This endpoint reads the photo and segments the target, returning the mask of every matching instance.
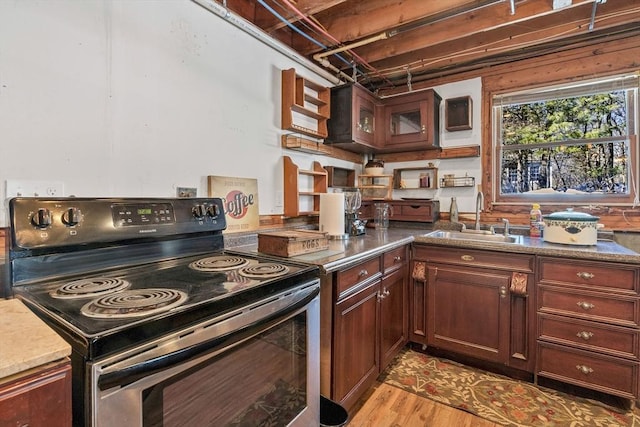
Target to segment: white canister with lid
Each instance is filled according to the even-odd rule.
[[[566,211],[558,212],[543,216],[544,228],[543,239],[547,242],[571,245],[597,245],[598,217],[585,213],[572,211],[574,209],[567,209]]]

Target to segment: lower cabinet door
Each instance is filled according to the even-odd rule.
[[[384,369],[392,360],[398,352],[408,342],[408,289],[406,275],[406,268],[395,271],[382,279],[380,290],[380,323],[381,369]]]
[[[334,311],[334,329],[333,384],[332,398],[349,409],[356,403],[361,394],[373,384],[379,372],[379,362],[378,327],[379,323],[378,304],[380,280],[378,280],[360,291],[337,302]]]
[[[54,363],[41,370],[17,379],[15,381],[0,385],[0,426],[63,427],[71,427],[71,366],[68,360],[59,364]]]
[[[428,345],[485,360],[500,363],[507,363],[509,358],[510,325],[509,320],[510,297],[509,293],[510,273],[503,274],[489,270],[432,264],[428,266],[428,311],[427,315]]]

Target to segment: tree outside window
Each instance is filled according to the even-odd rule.
[[[495,143],[499,186],[496,190],[499,200],[548,201],[572,203],[590,201],[601,203],[612,202],[632,202],[636,196],[634,182],[637,178],[635,166],[638,78],[633,76],[599,82],[570,86],[540,89],[532,91],[496,96],[493,101],[494,117],[496,128]]]

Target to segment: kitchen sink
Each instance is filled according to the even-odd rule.
[[[447,239],[466,240],[486,242],[521,244],[523,241],[523,236],[511,235],[506,236],[501,234],[495,234],[488,232],[480,232],[475,230],[457,231],[436,230],[426,235],[426,237],[440,238]]]

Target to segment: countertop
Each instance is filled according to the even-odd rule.
[[[67,357],[71,354],[71,346],[58,335],[33,313],[20,301],[15,299],[0,300],[0,379]]]
[[[540,238],[532,238],[522,235],[520,243],[512,243],[490,242],[459,239],[445,239],[437,237],[431,237],[427,234],[414,236],[414,241],[418,243],[443,245],[462,248],[491,250],[512,253],[518,253],[553,256],[580,259],[633,263],[640,263],[640,254],[629,249],[613,241],[607,240],[598,240],[597,245],[591,246],[578,246],[549,243]]]
[[[437,237],[430,237],[431,230],[425,230],[413,228],[398,228],[392,227],[385,231],[380,231],[373,229],[367,229],[366,235],[350,237],[344,240],[330,240],[329,249],[304,255],[288,258],[295,261],[318,265],[324,274],[350,267],[366,258],[378,255],[396,247],[411,243],[435,244],[461,248],[489,250],[511,253],[518,253],[553,256],[581,259],[633,263],[640,263],[640,254],[610,240],[599,240],[596,246],[575,246],[549,243],[539,238],[531,238],[523,236],[518,244],[457,239],[445,239]],[[232,251],[257,254],[257,242],[240,246],[234,246],[227,248]]]
[[[390,228],[388,230],[382,231],[367,228],[366,235],[352,236],[346,239],[329,240],[329,248],[326,250],[287,258],[293,261],[302,262],[319,266],[323,274],[350,267],[366,258],[378,255],[397,247],[412,243],[416,234],[424,234],[424,231],[414,229]],[[243,246],[232,247],[228,248],[233,251],[253,254],[257,254],[257,243]]]

